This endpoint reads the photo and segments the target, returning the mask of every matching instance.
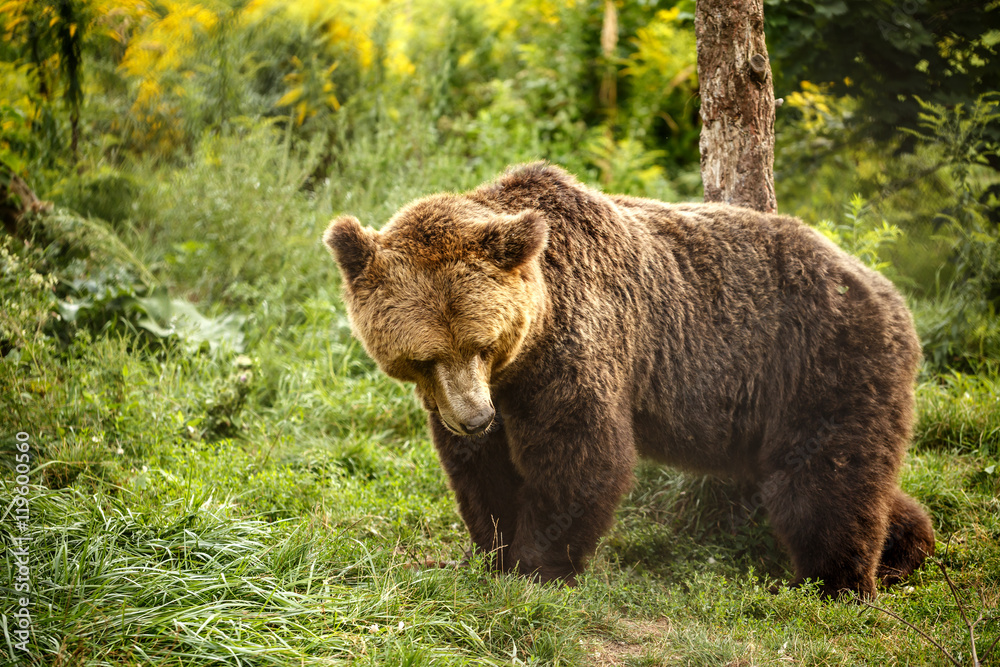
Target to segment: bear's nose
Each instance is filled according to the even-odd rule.
[[[490,406],[471,419],[462,422],[463,429],[470,435],[475,435],[480,433],[487,429],[493,421],[495,414],[495,410]]]

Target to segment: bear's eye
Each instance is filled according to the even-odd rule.
[[[397,357],[387,368],[388,373],[395,378],[405,381],[414,381],[419,377],[427,377],[431,375],[433,371],[434,362],[430,360],[421,360],[405,357]]]
[[[418,377],[429,377],[433,374],[434,362],[433,360],[414,359],[410,358],[404,358],[397,362],[396,367],[401,370],[401,375],[414,380]]]

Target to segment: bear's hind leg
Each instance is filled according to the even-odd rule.
[[[934,554],[935,543],[934,532],[929,515],[915,500],[904,493],[900,489],[896,489],[891,497],[888,532],[882,551],[877,573],[879,580],[886,585],[892,585],[905,578],[921,565],[926,558]]]
[[[824,597],[838,597],[843,591],[851,591],[863,598],[875,597],[876,574],[887,532],[890,497],[885,480],[892,472],[877,476],[866,465],[857,465],[847,469],[840,468],[838,460],[825,457],[820,452],[799,470],[777,470],[765,478],[761,490],[772,527],[791,554],[796,576],[793,586],[807,579],[822,580],[820,591]]]

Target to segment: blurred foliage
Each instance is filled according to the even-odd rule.
[[[523,159],[543,157],[596,173],[608,165],[574,154],[591,129],[610,118],[611,147],[628,152],[633,142],[653,149],[659,166],[671,173],[691,168],[697,158],[697,92],[693,29],[665,0],[620,4],[614,52],[607,56],[600,48],[604,2],[591,0],[473,3],[466,0],[437,0],[415,4],[394,0],[342,0],[336,3],[263,0],[234,4],[216,3],[77,0],[68,19],[61,5],[12,0],[0,6],[0,24],[8,38],[0,73],[11,82],[3,105],[5,161],[43,190],[66,165],[53,161],[72,124],[52,106],[51,92],[61,73],[77,116],[82,96],[87,99],[85,132],[102,159],[118,165],[125,155],[174,160],[193,150],[205,131],[229,133],[245,119],[274,119],[290,124],[294,141],[337,134],[337,125],[393,121],[417,108],[434,123],[440,139],[458,138],[474,153],[503,147]],[[612,110],[599,99],[600,73],[608,67],[621,86]],[[57,36],[71,33],[78,56],[68,71]],[[335,163],[337,146],[329,145],[324,167]],[[31,27],[42,20],[53,35],[40,35]]]
[[[109,249],[134,256],[105,266],[70,255],[48,265],[66,322],[98,332],[120,320],[154,343],[169,331],[196,341],[214,326],[201,323],[237,310],[252,320],[254,306],[308,298],[315,287],[305,276],[331,273],[315,250],[317,231],[332,214],[351,209],[379,225],[404,201],[432,190],[470,188],[511,163],[547,158],[605,189],[668,200],[699,197],[698,88],[692,0],[494,0],[481,4],[466,0],[220,0],[215,2],[120,0],[0,1],[0,172],[24,178],[42,198],[55,201],[58,219],[105,230]],[[769,0],[765,9],[778,97],[776,183],[780,209],[799,215],[887,274],[912,294],[928,356],[934,366],[969,370],[996,358],[998,188],[996,83],[997,2],[950,6],[942,0],[864,3],[857,0]],[[218,334],[236,346],[240,322],[228,319]]]
[[[16,361],[24,350],[31,352],[34,346],[49,347],[55,342],[69,343],[83,333],[87,336],[113,335],[128,340],[132,347],[146,349],[182,345],[187,351],[210,350],[222,347],[228,350],[242,350],[243,335],[240,329],[245,317],[231,314],[214,317],[203,315],[194,304],[179,298],[170,298],[145,266],[109,227],[101,221],[83,218],[63,209],[27,215],[20,239],[4,235],[2,250],[4,316],[0,321],[0,346],[5,357],[10,353]]]
[[[27,72],[35,84],[39,97],[46,101],[52,101],[55,88],[62,88],[62,99],[68,109],[71,132],[70,149],[75,159],[77,153],[80,112],[83,101],[82,78],[82,47],[86,30],[91,20],[90,16],[91,6],[79,0],[8,0],[0,6],[0,13],[5,14],[4,31],[6,40],[27,55]]]
[[[681,7],[675,7],[670,10],[660,11],[643,27],[637,29],[630,41],[636,50],[624,60],[623,74],[627,77],[630,91],[627,121],[631,125],[629,134],[640,141],[662,147],[664,157],[668,156],[673,163],[692,163],[698,160],[697,148],[700,130],[697,99],[698,84],[695,40],[693,32],[680,18]]]
[[[0,335],[0,352],[5,358],[13,352],[27,349],[31,355],[37,346],[47,345],[50,341],[42,332],[55,315],[56,300],[52,292],[56,279],[51,275],[38,272],[36,267],[13,249],[12,239],[5,237],[0,240]]]
[[[879,225],[873,225],[866,222],[867,204],[860,195],[855,194],[847,206],[844,222],[836,224],[828,220],[821,221],[816,228],[841,247],[857,257],[872,269],[886,273],[892,269],[891,263],[885,260],[882,254],[885,247],[895,242],[902,233],[897,226],[889,224],[883,219]]]
[[[834,95],[851,95],[859,104],[850,126],[852,131],[883,143],[893,143],[898,137],[897,127],[917,128],[922,110],[917,98],[941,105],[969,104],[982,94],[1000,89],[1000,2],[956,2],[943,0],[765,0],[765,19],[768,39],[771,55],[778,63],[775,92],[779,97],[796,88],[800,81],[831,82]],[[990,132],[1000,139],[1000,124],[992,123]],[[1000,162],[992,162],[993,169],[1000,170]],[[904,145],[912,149],[913,141]]]
[[[940,147],[945,165],[956,185],[952,204],[937,214],[939,233],[951,244],[952,280],[936,296],[936,306],[924,320],[923,338],[925,349],[937,366],[952,366],[966,370],[1000,363],[1000,182],[977,188],[973,172],[1000,159],[1000,141],[992,138],[989,127],[1000,119],[1000,94],[983,95],[967,107],[961,104],[949,108],[921,100],[920,129],[909,131],[922,142]]]

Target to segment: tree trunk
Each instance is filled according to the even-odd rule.
[[[604,15],[600,43],[601,44],[603,73],[598,95],[599,102],[605,114],[604,132],[606,144],[610,152],[615,151],[614,134],[617,123],[617,65],[615,57],[618,40],[618,23],[617,10],[613,0],[605,0]],[[600,181],[605,187],[611,184],[613,177],[613,160],[601,158],[597,163],[601,171]]]
[[[764,38],[763,0],[697,0],[695,22],[698,74],[701,100],[700,113],[703,124],[700,137],[701,168],[705,202],[725,202],[768,212],[776,211],[773,176],[774,126],[775,104],[771,74]]]

